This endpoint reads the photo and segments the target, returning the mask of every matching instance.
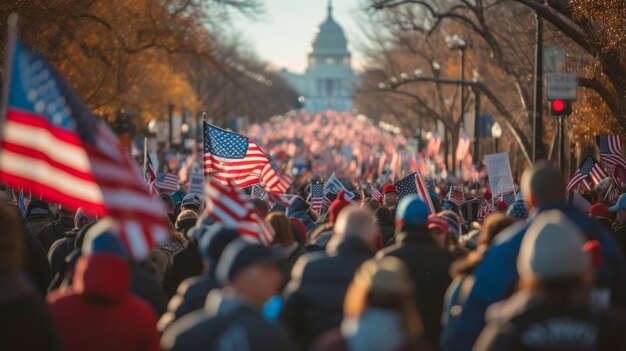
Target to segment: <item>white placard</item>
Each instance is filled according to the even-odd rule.
[[[189,194],[193,194],[198,196],[202,199],[204,196],[204,176],[202,172],[202,171],[198,172],[193,172],[189,174],[189,187],[188,192]]]
[[[485,155],[485,161],[491,189],[492,193],[507,193],[515,190],[508,153],[498,153],[498,154]]]
[[[577,75],[569,73],[546,73],[546,100],[553,100],[557,99],[568,100],[576,100],[578,83],[577,82]]]
[[[169,138],[169,123],[165,121],[157,121],[155,126],[156,138],[158,142],[167,142]]]

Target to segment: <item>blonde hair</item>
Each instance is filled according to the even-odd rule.
[[[404,331],[410,340],[415,340],[423,333],[423,324],[415,304],[414,295],[415,287],[403,262],[393,257],[385,257],[379,260],[371,259],[361,265],[347,291],[344,302],[344,317],[360,317],[371,305],[392,310],[400,314],[403,322]]]

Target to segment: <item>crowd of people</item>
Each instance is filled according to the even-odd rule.
[[[249,200],[276,232],[270,248],[243,238],[237,230],[210,219],[203,209],[203,199],[183,192],[159,194],[171,223],[169,238],[153,249],[144,261],[132,260],[111,221],[33,198],[27,205],[14,198],[12,190],[4,191],[0,213],[0,348],[4,350],[450,350],[626,350],[626,316],[622,309],[626,302],[626,193],[613,204],[587,194],[576,196],[566,194],[562,175],[551,164],[539,162],[522,175],[518,200],[511,204],[502,202],[479,224],[452,202],[433,193],[434,214],[418,195],[400,197],[394,184],[383,185],[380,202],[365,191],[354,191],[356,198],[349,201],[342,190],[324,210],[315,212],[307,201],[309,188],[299,189],[286,207],[253,198]],[[471,189],[472,195],[485,196],[485,189]]]

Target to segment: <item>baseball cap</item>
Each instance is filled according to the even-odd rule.
[[[408,195],[401,200],[398,205],[396,211],[396,217],[395,219],[405,225],[418,226],[425,226],[427,223],[429,211],[427,205],[417,195]]]
[[[612,212],[616,212],[620,210],[621,209],[626,209],[626,194],[621,194],[617,202],[614,206],[610,207],[609,206],[609,211]]]
[[[388,184],[383,187],[382,192],[383,195],[387,193],[392,192],[398,193],[396,186],[393,184]]]
[[[31,200],[27,208],[26,215],[26,217],[33,216],[45,216],[49,215],[50,212],[49,207],[47,202],[38,199],[35,199]]]
[[[181,204],[181,208],[185,209],[189,209],[197,211],[199,209],[200,205],[200,199],[197,195],[191,194],[187,194],[183,199]]]
[[[428,218],[428,223],[427,225],[428,229],[434,229],[436,228],[440,229],[445,233],[449,232],[448,231],[448,221],[446,218],[435,215],[430,215]]]
[[[216,267],[216,277],[218,281],[222,286],[227,285],[233,281],[237,273],[253,265],[260,264],[273,264],[277,261],[271,253],[270,249],[260,244],[252,243],[240,238],[227,245]]]

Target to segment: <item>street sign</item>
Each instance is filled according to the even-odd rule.
[[[565,50],[561,46],[557,45],[545,45],[543,49],[543,72],[556,72],[561,71],[564,67],[565,60],[566,56]]]
[[[167,142],[169,138],[169,126],[168,122],[164,121],[157,121],[155,125],[155,129],[157,141],[160,142]]]
[[[559,99],[564,100],[576,100],[577,94],[577,77],[575,74],[565,73],[546,73],[546,100],[553,100]]]

